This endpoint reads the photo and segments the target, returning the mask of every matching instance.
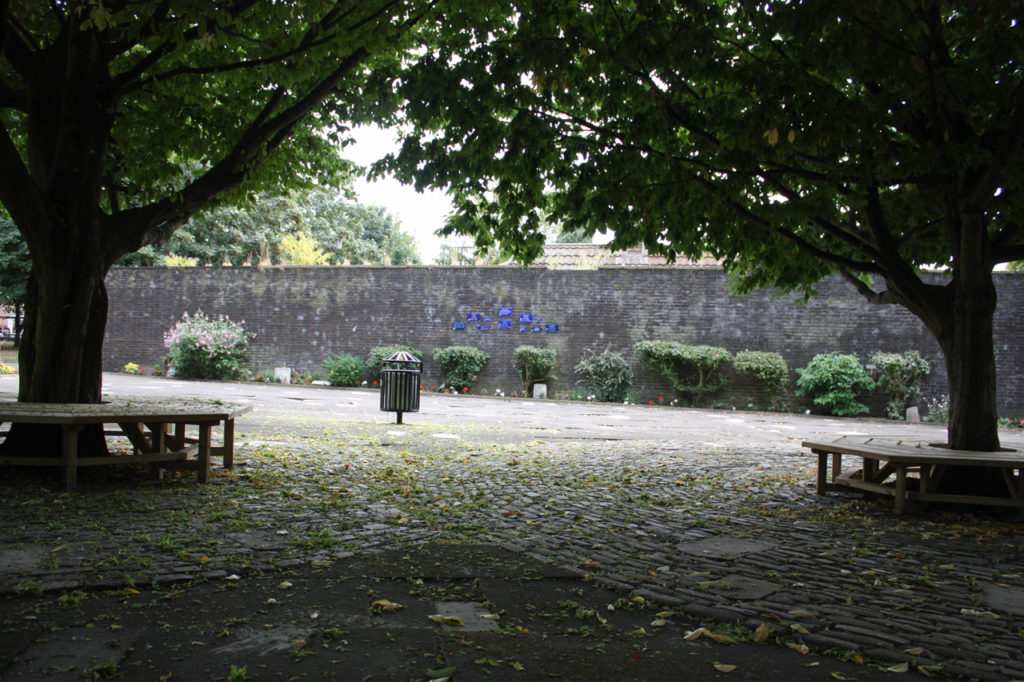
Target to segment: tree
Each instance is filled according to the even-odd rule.
[[[366,102],[380,97],[365,86],[374,69],[393,69],[412,39],[410,32],[433,3],[415,0],[315,1],[227,0],[132,1],[58,0],[46,2],[0,1],[0,199],[26,241],[32,258],[20,359],[19,401],[97,402],[101,394],[101,349],[106,317],[105,274],[120,257],[164,240],[198,210],[219,197],[232,199],[268,186],[289,187],[335,184],[349,168],[336,154],[345,130],[336,121],[357,120]]]
[[[419,263],[419,258],[413,237],[401,231],[399,222],[382,208],[362,205],[344,197],[342,191],[315,188],[283,194],[263,192],[231,205],[220,205],[197,213],[162,244],[149,246],[122,259],[121,265],[144,265],[165,264],[170,256],[192,259],[199,265],[279,263],[298,264],[315,264],[311,253],[297,259],[287,250],[302,242],[303,248],[317,248],[323,252],[322,263],[381,263],[386,259],[395,264]],[[285,242],[290,239],[299,240],[286,246]]]
[[[1015,3],[912,0],[843,2],[607,0],[551,6],[538,0],[521,0],[514,14],[493,13],[476,31],[443,35],[435,48],[393,81],[407,104],[403,121],[412,128],[390,168],[421,185],[450,186],[458,199],[448,231],[472,235],[480,248],[497,243],[527,261],[542,249],[541,224],[546,216],[570,229],[612,229],[615,249],[643,243],[652,253],[696,258],[708,253],[722,259],[740,291],[769,286],[812,296],[815,282],[837,272],[871,302],[905,306],[934,334],[945,356],[951,397],[949,446],[987,451],[998,448],[992,320],[997,300],[991,272],[998,263],[1024,258],[1024,154],[1024,26]],[[924,271],[933,265],[945,269],[940,276]]]

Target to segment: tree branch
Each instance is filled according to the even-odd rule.
[[[339,63],[338,67],[296,102],[276,116],[270,117],[268,107],[264,108],[244,132],[235,146],[224,158],[182,190],[175,199],[169,198],[141,207],[125,210],[107,218],[111,223],[110,233],[122,235],[118,243],[112,244],[108,259],[112,262],[125,253],[129,253],[145,245],[165,239],[194,212],[217,194],[242,182],[252,166],[262,153],[272,151],[285,141],[304,116],[333,90],[339,81],[355,68],[369,53],[360,46]]]

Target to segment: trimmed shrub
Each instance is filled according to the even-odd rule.
[[[907,408],[913,405],[920,395],[920,384],[930,371],[929,363],[915,350],[909,350],[902,354],[877,352],[871,357],[871,361],[878,369],[878,385],[887,393],[889,400],[886,406],[886,416],[894,420],[904,420]]]
[[[726,380],[718,373],[721,366],[732,359],[732,355],[724,348],[702,345],[689,345],[667,341],[640,341],[635,345],[640,361],[660,371],[668,380],[680,398],[689,404],[702,404],[706,397],[722,389],[726,384]]]
[[[402,345],[388,345],[371,348],[366,361],[366,367],[373,379],[379,379],[383,366],[384,360],[391,355],[397,352],[402,351],[408,352],[422,362],[424,356],[423,352],[410,346]]]
[[[215,319],[208,317],[200,310],[193,315],[184,312],[181,320],[163,336],[165,345],[169,350],[170,369],[176,377],[221,380],[227,380],[235,378],[248,358],[247,342],[253,337],[245,331],[241,323],[233,322],[223,315]]]
[[[489,355],[480,349],[469,346],[452,346],[442,349],[433,349],[433,359],[443,375],[444,386],[459,391],[468,391],[482,369],[489,359]]]
[[[364,365],[362,358],[348,353],[331,354],[324,360],[323,365],[327,380],[333,386],[354,386],[359,385]]]
[[[789,368],[785,360],[780,354],[773,352],[745,350],[737,353],[733,361],[733,366],[737,374],[752,379],[766,392],[770,408],[777,408],[779,395],[785,391],[789,383]]]
[[[516,348],[514,352],[514,360],[515,368],[523,385],[529,393],[535,383],[546,383],[557,378],[553,373],[557,363],[557,350],[525,345]]]
[[[586,355],[573,369],[579,379],[577,383],[582,385],[586,392],[586,398],[604,402],[622,402],[626,400],[633,385],[634,377],[630,363],[620,354],[607,348],[598,355],[587,349],[585,351]]]
[[[857,395],[863,391],[872,390],[875,386],[856,354],[833,353],[816,355],[805,368],[798,368],[797,395],[807,395],[812,398],[813,404],[823,409],[826,413],[838,416],[854,416],[867,413],[869,408],[856,400]]]

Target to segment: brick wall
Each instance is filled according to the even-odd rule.
[[[944,395],[947,375],[938,346],[920,321],[901,307],[869,305],[838,278],[822,281],[820,295],[799,306],[791,296],[773,296],[770,291],[741,296],[730,294],[726,274],[719,270],[674,268],[567,270],[503,267],[345,267],[185,268],[121,268],[112,270],[107,281],[110,309],[104,352],[104,368],[117,371],[129,360],[150,367],[165,354],[161,337],[186,310],[228,315],[258,335],[252,344],[253,370],[268,370],[277,365],[318,371],[325,356],[344,351],[365,357],[372,346],[397,343],[412,345],[426,352],[423,381],[428,386],[442,383],[430,356],[434,348],[456,345],[478,346],[491,356],[473,392],[501,390],[509,393],[519,387],[513,368],[513,349],[524,344],[552,347],[559,352],[558,378],[549,389],[560,396],[573,388],[573,368],[587,349],[620,351],[633,361],[642,401],[672,397],[665,381],[635,361],[632,345],[642,339],[662,339],[722,346],[734,352],[746,349],[779,351],[793,369],[804,366],[817,353],[837,350],[858,353],[864,362],[875,351],[919,350],[933,367],[924,389],[925,396]],[[1009,273],[996,275],[1000,301],[995,327],[1001,414],[1024,414],[1024,305],[1024,275]],[[717,400],[740,407],[764,402],[755,386],[735,376]],[[881,394],[867,397],[874,414],[881,414]],[[542,322],[519,324],[519,314],[527,312]],[[557,333],[530,331],[557,323]],[[790,394],[787,399],[792,408],[805,404]],[[466,322],[466,330],[453,330],[453,322]],[[493,319],[468,320],[473,312]],[[499,328],[501,320],[510,320],[512,329]],[[501,316],[501,307],[511,308],[511,316]]]

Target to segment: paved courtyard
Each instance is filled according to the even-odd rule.
[[[65,495],[56,484],[0,481],[0,594],[59,595],[91,590],[173,585],[198,578],[220,580],[265,571],[311,566],[421,546],[461,545],[494,547],[681,616],[716,623],[799,650],[804,646],[849,660],[930,675],[997,680],[1024,679],[1024,524],[1015,512],[933,508],[894,517],[889,503],[814,494],[814,458],[799,442],[831,434],[896,435],[944,440],[944,430],[931,425],[771,414],[423,394],[421,412],[406,415],[404,426],[377,409],[377,392],[289,386],[187,382],[107,374],[105,390],[118,395],[186,395],[253,402],[254,411],[237,422],[235,469],[216,469],[211,484],[200,487],[191,476],[162,481],[82,479],[79,494]],[[1,377],[0,392],[16,391],[16,378]],[[1004,445],[1024,447],[1015,433],[1004,432]]]

